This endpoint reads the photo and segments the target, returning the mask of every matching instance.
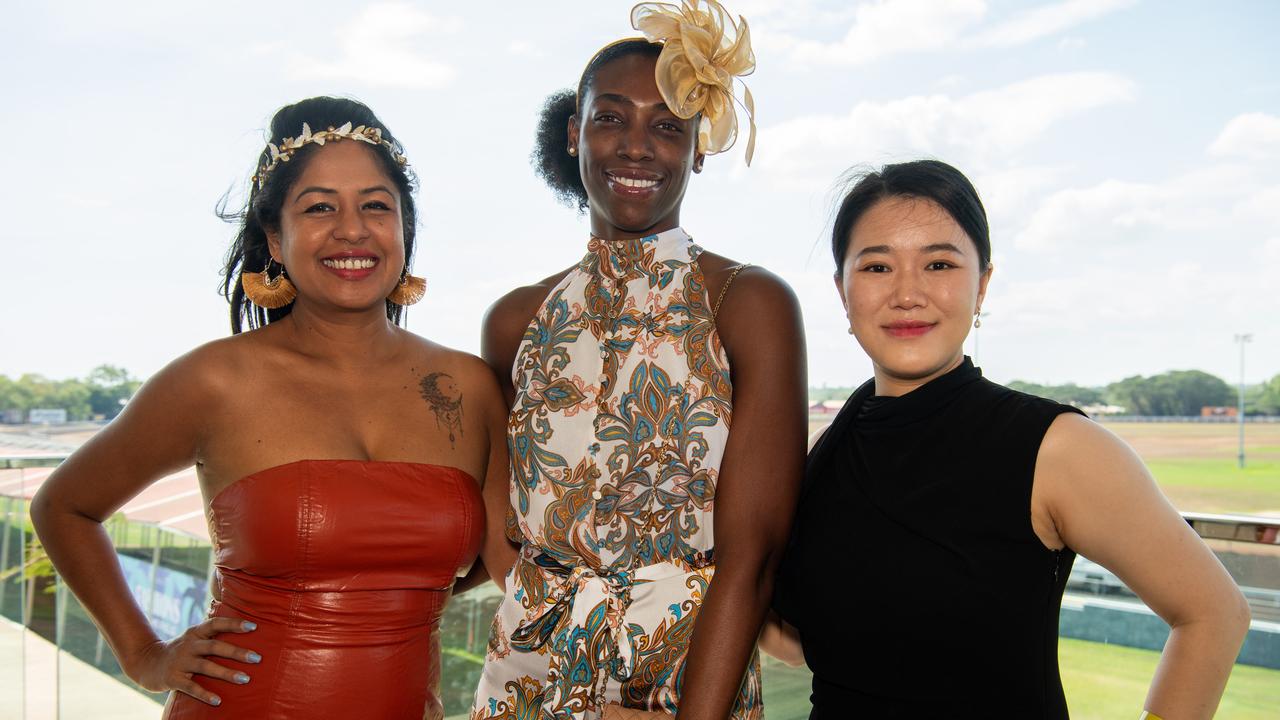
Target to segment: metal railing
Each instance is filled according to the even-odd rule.
[[[1234,514],[1219,514],[1188,512],[1180,513],[1201,538],[1263,544],[1280,545],[1280,518]]]
[[[67,455],[32,455],[30,456],[0,456],[0,469],[13,469],[55,467],[66,459]]]

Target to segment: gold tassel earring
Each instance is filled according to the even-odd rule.
[[[276,309],[292,303],[296,297],[297,293],[296,288],[285,275],[285,271],[283,265],[279,274],[273,278],[268,274],[273,260],[269,259],[263,271],[259,273],[247,272],[242,271],[241,282],[245,295],[253,304],[266,309]]]
[[[426,290],[426,278],[411,275],[406,270],[402,274],[401,279],[387,297],[387,300],[397,305],[404,306],[412,305],[418,302],[424,297]]]

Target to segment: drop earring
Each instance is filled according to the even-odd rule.
[[[293,302],[297,294],[296,288],[285,275],[285,269],[282,264],[279,274],[272,278],[269,273],[270,267],[274,260],[270,257],[265,267],[260,273],[252,272],[241,272],[241,284],[245,295],[253,304],[265,309],[277,309]]]
[[[414,276],[408,273],[406,268],[402,273],[402,277],[386,299],[391,303],[402,306],[407,306],[417,303],[424,297],[426,289],[426,282],[425,278]]]
[[[973,328],[978,329],[982,326],[981,319],[981,311],[979,308],[975,313]]]

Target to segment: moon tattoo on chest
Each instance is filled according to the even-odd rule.
[[[448,373],[432,372],[422,377],[419,383],[419,392],[436,416],[438,428],[448,432],[451,448],[456,448],[456,438],[462,436],[463,399],[460,389],[452,377]]]

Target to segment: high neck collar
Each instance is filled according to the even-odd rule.
[[[609,277],[622,278],[637,270],[648,274],[656,264],[670,261],[689,262],[698,254],[690,236],[680,226],[644,237],[615,240],[607,240],[592,236],[588,243],[588,253],[583,262],[583,270],[595,270]]]
[[[929,417],[939,408],[951,402],[965,386],[982,378],[981,369],[974,366],[970,358],[965,356],[963,362],[952,370],[901,396],[874,396],[875,383],[874,379],[868,381],[855,392],[851,402],[857,415],[857,425],[863,429],[878,429],[904,426]]]

